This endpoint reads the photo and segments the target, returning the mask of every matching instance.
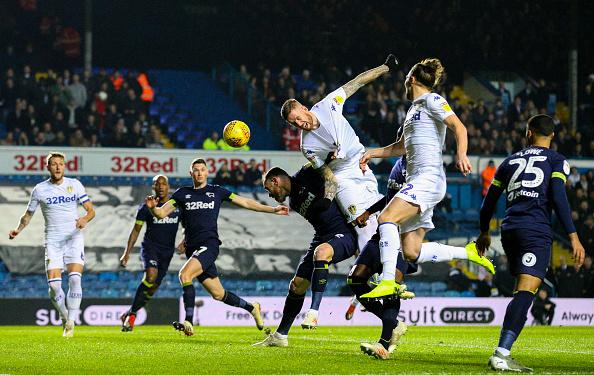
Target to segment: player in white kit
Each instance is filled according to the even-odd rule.
[[[364,72],[328,95],[309,110],[295,99],[287,99],[281,109],[281,116],[287,123],[302,130],[301,135],[301,151],[316,169],[327,163],[338,183],[338,189],[336,193],[336,199],[339,207],[349,223],[356,224],[356,219],[370,206],[382,197],[378,190],[377,181],[373,173],[369,170],[363,174],[358,164],[365,151],[362,144],[342,112],[345,100],[366,84],[389,72],[395,72],[398,64],[396,58],[390,54],[384,64]],[[365,226],[356,226],[359,249],[362,249],[377,229],[377,220],[375,216],[371,216]],[[324,176],[329,187],[332,176]]]
[[[40,206],[45,220],[45,261],[50,297],[63,322],[64,330],[63,337],[72,337],[74,332],[74,323],[79,314],[82,297],[81,279],[84,265],[84,239],[82,230],[95,215],[94,208],[81,183],[76,179],[64,177],[65,163],[65,155],[58,152],[50,152],[47,157],[46,165],[50,174],[50,178],[36,185],[32,192],[27,209],[21,217],[17,228],[9,232],[9,238],[14,239],[29,223],[38,206]],[[61,275],[64,269],[68,271],[69,287],[66,297],[61,285],[62,280]],[[78,209],[79,202],[87,212],[85,216],[79,218]]]
[[[394,280],[397,256],[402,247],[405,259],[412,262],[439,262],[455,259],[467,259],[488,268],[492,267],[487,259],[478,255],[475,244],[471,243],[464,248],[436,244],[429,246],[421,246],[426,231],[434,228],[432,221],[433,209],[444,197],[446,190],[446,177],[443,167],[442,150],[445,140],[446,126],[455,133],[457,147],[456,166],[465,176],[473,170],[467,155],[467,132],[465,127],[450,107],[445,99],[431,90],[440,83],[444,70],[439,59],[426,59],[414,65],[408,74],[405,83],[407,99],[411,100],[412,104],[405,118],[403,136],[392,145],[367,151],[360,160],[361,170],[366,171],[369,158],[384,158],[406,154],[407,164],[406,184],[392,199],[379,215],[380,249],[383,270],[380,284],[361,298],[379,298],[389,296],[398,292],[399,286]]]

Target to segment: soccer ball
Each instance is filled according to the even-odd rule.
[[[239,120],[233,120],[226,124],[223,131],[223,137],[226,143],[232,147],[236,148],[241,147],[245,145],[249,142],[250,136],[250,130],[247,124]]]

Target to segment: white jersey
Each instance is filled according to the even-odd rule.
[[[305,157],[312,162],[313,168],[318,168],[324,165],[329,153],[337,151],[337,158],[328,164],[331,170],[336,174],[346,173],[353,168],[359,168],[358,164],[360,157],[364,152],[364,147],[345,117],[342,112],[346,96],[345,90],[341,87],[328,95],[322,100],[314,105],[311,110],[319,121],[319,128],[309,131],[302,131],[301,136],[301,150]]]
[[[62,184],[58,185],[51,183],[50,179],[44,181],[36,185],[32,191],[27,210],[33,214],[40,205],[45,221],[45,226],[46,242],[63,241],[82,234],[80,230],[76,228],[76,221],[79,217],[78,212],[78,203],[83,204],[90,201],[82,184],[76,179],[64,177]]]
[[[444,175],[443,165],[442,150],[445,141],[446,127],[443,120],[454,113],[445,99],[439,95],[434,93],[427,93],[414,100],[405,118],[403,133],[407,164],[407,179],[419,173],[428,173]]]

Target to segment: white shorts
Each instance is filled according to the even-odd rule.
[[[349,223],[353,221],[359,216],[368,208],[383,197],[378,191],[378,184],[373,172],[369,169],[364,175],[358,166],[348,173],[342,172],[336,174],[338,185],[336,200],[341,211]]]
[[[444,175],[432,174],[418,174],[407,178],[407,182],[403,187],[396,195],[398,198],[419,206],[421,212],[400,225],[400,232],[405,233],[413,231],[420,228],[430,230],[434,228],[432,221],[433,209],[444,197],[446,192],[446,180]]]
[[[46,271],[52,269],[65,269],[65,265],[74,263],[84,265],[84,236],[80,235],[76,235],[66,240],[60,241],[47,240],[45,246],[45,259]]]

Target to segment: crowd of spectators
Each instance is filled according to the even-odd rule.
[[[33,71],[29,65],[16,63],[2,72],[2,84],[0,88],[0,123],[5,124],[5,136],[0,141],[1,145],[63,146],[90,147],[163,147],[163,135],[158,122],[147,115],[148,102],[141,100],[142,89],[138,81],[140,74],[130,71],[125,77],[117,71],[109,75],[104,69],[94,75],[89,71],[85,71],[81,74],[73,73],[67,69],[59,73],[53,69]]]
[[[239,160],[239,164],[230,169],[227,164],[223,164],[216,173],[212,181],[214,183],[222,186],[232,191],[249,192],[253,193],[255,199],[259,199],[256,194],[262,192],[262,172],[260,167],[257,163],[255,159],[251,159],[247,164]]]
[[[594,258],[594,170],[591,169],[580,173],[577,168],[572,167],[571,171],[566,183],[566,189],[569,201],[572,208],[572,216],[576,229],[587,254]]]
[[[528,118],[536,114],[544,113],[553,116],[557,124],[556,136],[550,148],[572,158],[594,157],[594,118],[591,113],[594,106],[592,91],[594,76],[588,77],[583,92],[580,96],[579,127],[574,132],[567,123],[561,121],[557,111],[560,85],[542,79],[526,81],[524,86],[513,98],[503,81],[497,83],[497,93],[489,103],[479,97],[474,100],[467,97],[459,87],[448,82],[437,90],[442,96],[446,97],[468,130],[469,153],[488,156],[495,155],[508,156],[526,146],[525,125]],[[405,97],[405,70],[401,70],[392,75],[383,76],[360,89],[345,105],[346,114],[351,122],[373,144],[385,145],[393,142],[398,126],[403,123],[410,102]],[[295,98],[305,105],[310,107],[359,73],[349,69],[343,70],[332,64],[324,72],[312,73],[308,68],[294,74],[289,66],[282,67],[277,74],[263,64],[259,64],[250,72],[245,64],[239,67],[239,74],[251,87],[253,92],[259,92],[271,103],[279,106],[288,98]],[[299,131],[288,126],[283,130],[283,142],[287,150],[299,150]],[[445,151],[452,154],[455,150],[455,138],[448,133]]]
[[[448,290],[454,291],[465,294],[471,294],[478,297],[512,297],[515,286],[515,279],[510,272],[506,255],[500,255],[495,260],[497,273],[492,275],[479,269],[478,275],[470,273],[462,261],[453,262],[449,271],[448,280]],[[564,256],[559,256],[559,266],[548,273],[546,277],[547,281],[541,289],[547,290],[547,295],[540,298],[544,301],[550,295],[563,298],[594,298],[594,269],[592,265],[592,256],[587,255],[583,266],[578,270],[568,264]],[[537,312],[539,319],[547,315],[544,306],[540,306]]]

